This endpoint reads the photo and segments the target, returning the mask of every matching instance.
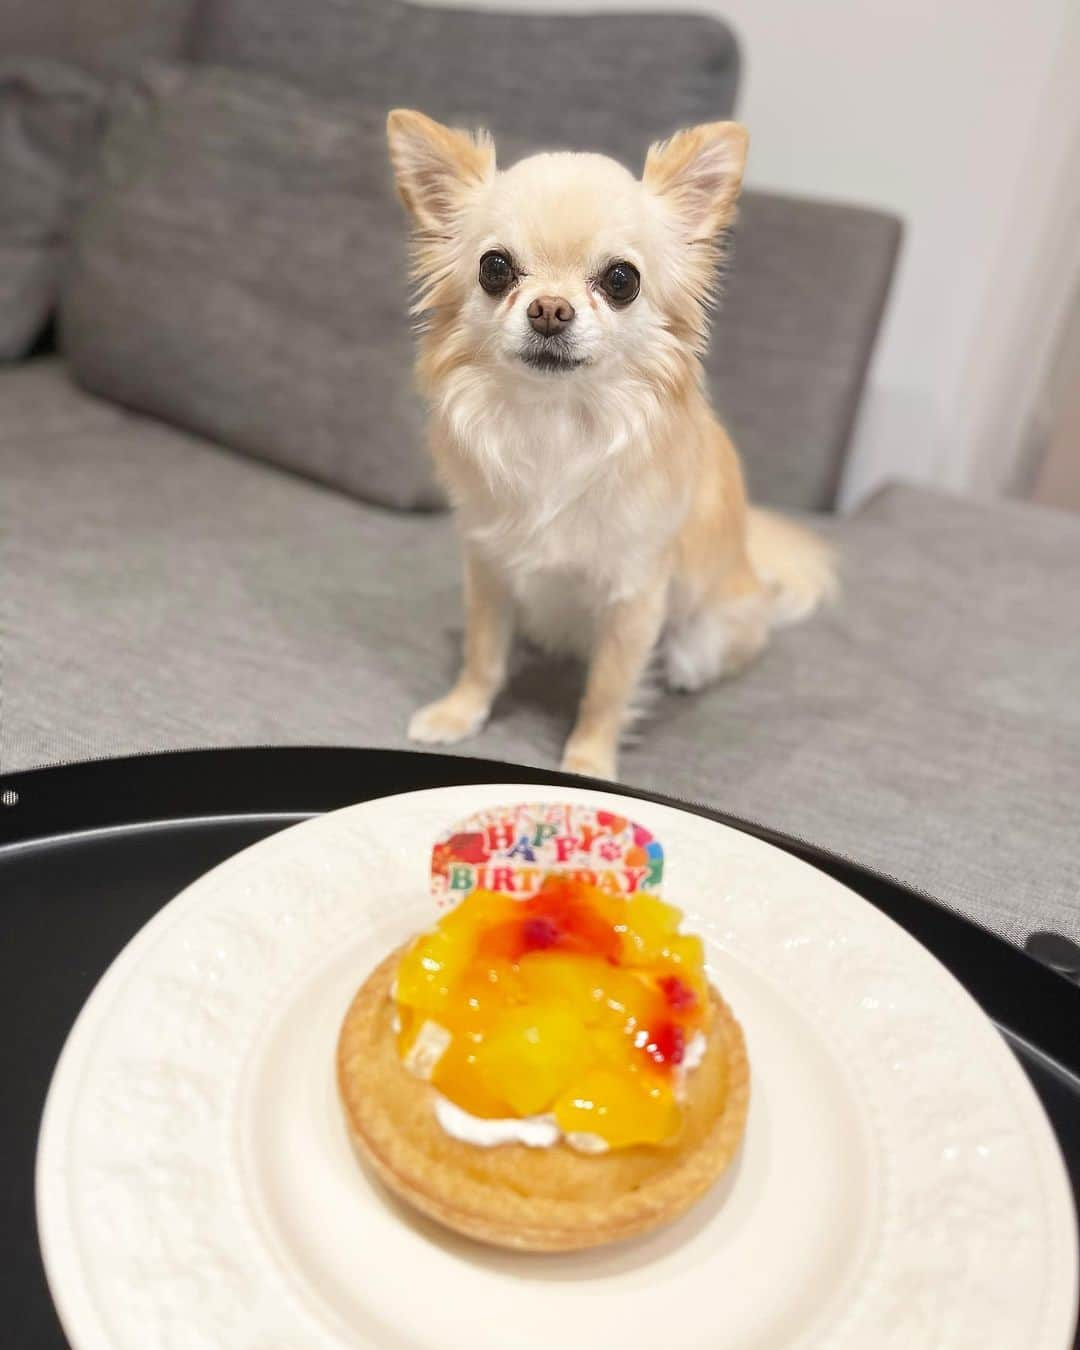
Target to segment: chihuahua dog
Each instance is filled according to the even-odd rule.
[[[741,669],[764,647],[770,628],[808,614],[834,583],[825,543],[783,518],[748,507],[738,455],[706,399],[701,361],[724,234],[734,217],[748,137],[741,125],[722,121],[685,130],[649,148],[640,180],[609,157],[574,153],[538,154],[497,173],[494,144],[487,134],[448,129],[415,111],[395,110],[387,119],[390,153],[399,192],[413,220],[415,312],[422,316],[418,372],[430,409],[430,447],[458,517],[464,552],[465,636],[462,672],[449,694],[415,713],[408,734],[421,743],[454,743],[481,728],[505,679],[514,626],[548,648],[578,652],[589,662],[585,688],[562,762],[567,771],[614,779],[619,741],[654,649],[659,649],[668,686],[688,691]]]

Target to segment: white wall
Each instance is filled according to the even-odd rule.
[[[700,0],[691,7],[713,9],[732,23],[742,42],[745,66],[738,114],[751,128],[750,185],[883,206],[903,216],[907,229],[900,269],[870,376],[843,496],[852,505],[887,478],[899,476],[985,495],[1010,487],[1031,404],[1080,259],[1080,4],[1075,0]],[[493,8],[659,10],[665,0],[489,0]]]

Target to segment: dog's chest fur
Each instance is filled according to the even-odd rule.
[[[468,475],[466,490],[455,492],[464,533],[508,582],[517,602],[521,626],[532,639],[556,650],[586,651],[592,638],[594,616],[606,605],[639,592],[653,574],[679,522],[671,518],[670,499],[655,491],[655,479],[648,471],[648,449],[632,439],[623,420],[574,409],[531,404],[525,408],[501,407],[497,416],[471,423],[469,440],[459,449],[481,472]]]

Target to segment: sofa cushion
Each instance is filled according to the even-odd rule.
[[[104,142],[97,179],[81,220],[62,299],[61,340],[76,377],[90,390],[284,467],[303,472],[369,501],[402,508],[432,507],[441,501],[424,446],[422,410],[413,389],[404,219],[390,182],[382,109],[358,102],[328,102],[263,77],[219,70],[156,66],[117,96]]]
[[[305,0],[204,0],[192,36],[193,59],[272,73],[320,93],[358,95],[376,107],[413,106],[454,125],[487,125],[501,138],[503,149],[515,156],[525,149],[568,147],[610,153],[638,171],[648,142],[685,125],[731,115],[739,73],[738,49],[730,29],[716,18],[685,13],[576,15],[515,13],[409,4],[394,0]]]
[[[899,221],[889,214],[848,205],[747,190],[741,198],[728,271],[706,359],[710,391],[742,454],[752,497],[788,509],[823,510],[833,507],[851,431],[898,253],[901,231]]]
[[[5,486],[5,555],[2,766],[9,771],[61,760],[188,746],[329,743],[401,746],[409,712],[447,687],[458,661],[461,625],[456,546],[450,519],[379,511],[100,402],[74,389],[56,363],[37,362],[0,374],[0,476]],[[824,525],[843,551],[845,585],[840,603],[807,623],[778,633],[760,662],[743,676],[691,697],[660,696],[621,765],[626,782],[699,800],[804,837],[896,876],[1016,941],[1040,926],[1080,935],[1075,872],[1075,804],[1080,795],[1080,638],[1069,618],[1080,604],[1080,518],[1014,505],[978,506],[921,490],[893,488],[858,515]],[[488,728],[464,750],[529,763],[556,764],[581,682],[579,669],[518,650],[512,680]]]
[[[127,73],[146,60],[182,57],[189,36],[192,13],[199,0],[49,0],[4,0],[0,7],[0,51],[13,61],[43,58],[74,64],[109,78]]]
[[[95,78],[61,63],[38,59],[0,64],[0,362],[23,357],[42,330],[55,303],[73,214],[84,185],[85,173],[100,126],[105,89]]]

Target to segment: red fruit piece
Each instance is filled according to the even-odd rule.
[[[620,936],[615,930],[612,922],[594,907],[587,892],[577,883],[558,877],[548,877],[538,894],[522,904],[525,922],[535,919],[545,919],[557,929],[557,940],[553,944],[564,950],[583,952],[617,961],[621,948]]]
[[[522,942],[526,952],[549,948],[558,944],[562,934],[559,925],[552,918],[542,915],[526,918],[522,926]]]
[[[520,916],[500,922],[480,934],[476,952],[482,957],[506,959],[514,963],[529,952],[553,949],[599,956],[617,964],[622,940],[611,919],[596,909],[580,885],[560,878],[548,878],[538,894],[515,906]]]
[[[657,982],[668,1006],[677,1011],[687,1011],[693,1008],[697,1002],[695,991],[676,975],[667,975],[660,978]]]
[[[646,1053],[659,1065],[676,1065],[682,1062],[685,1051],[685,1035],[683,1029],[673,1022],[664,1022],[653,1032],[644,1048]]]

